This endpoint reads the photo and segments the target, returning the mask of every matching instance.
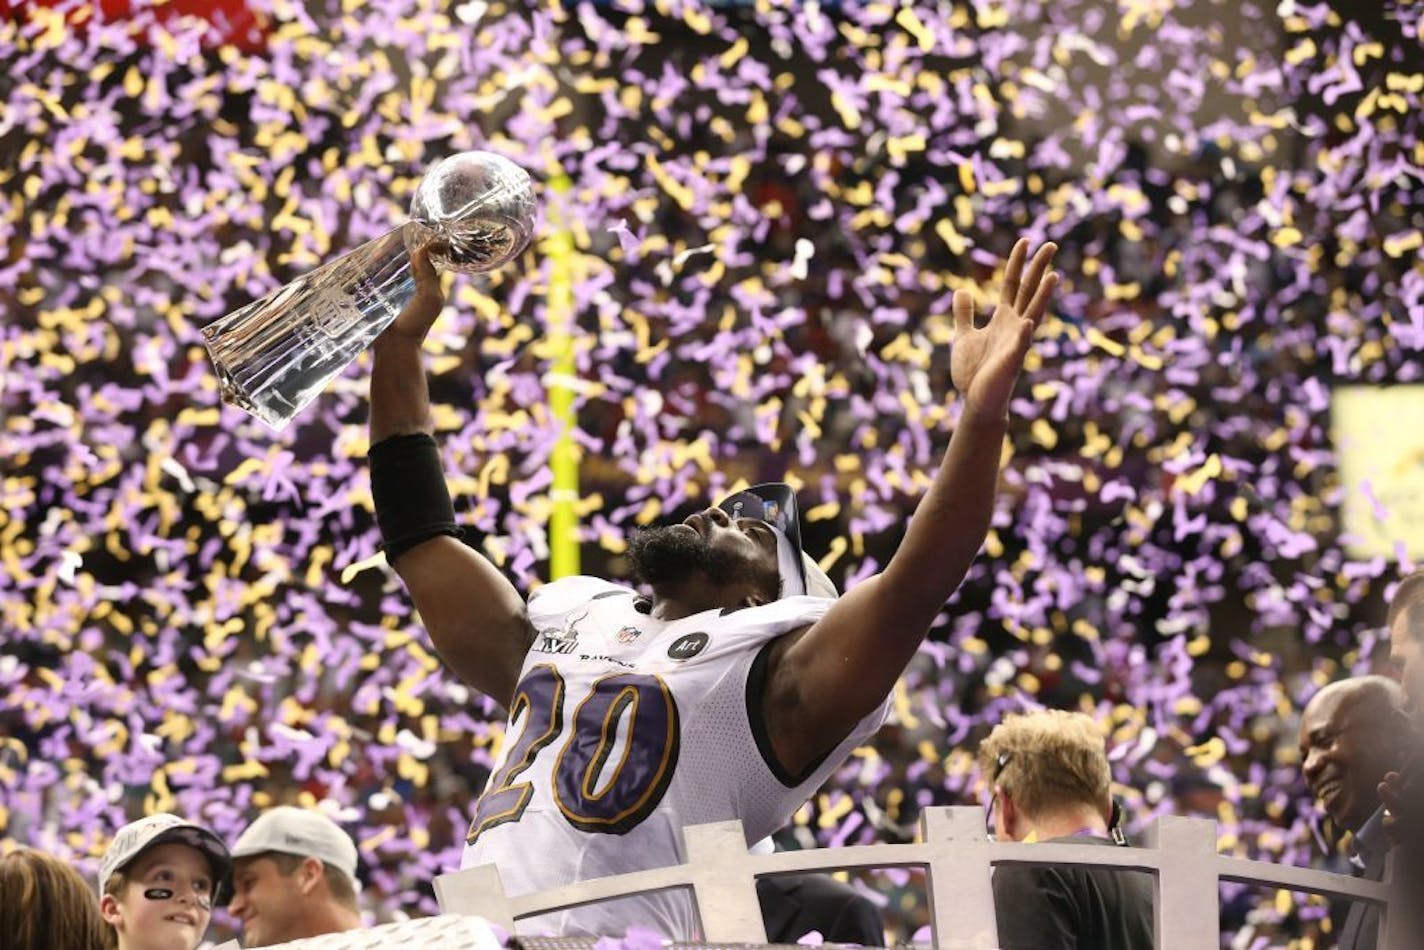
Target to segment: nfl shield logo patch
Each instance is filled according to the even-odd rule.
[[[616,633],[615,638],[619,644],[631,644],[641,635],[642,631],[634,626],[624,626]]]

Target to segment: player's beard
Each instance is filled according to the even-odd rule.
[[[746,580],[759,581],[752,564],[728,552],[716,549],[702,536],[674,524],[641,530],[630,540],[628,552],[635,579],[655,589],[680,583],[699,570],[704,572],[711,584],[725,586]],[[780,582],[773,578],[759,578],[776,586]]]

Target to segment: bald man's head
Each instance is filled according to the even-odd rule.
[[[1302,715],[1299,738],[1304,779],[1324,810],[1341,828],[1357,831],[1380,805],[1376,787],[1386,773],[1401,767],[1407,757],[1409,730],[1406,695],[1398,683],[1385,677],[1367,676],[1338,681],[1323,688],[1310,699]]]

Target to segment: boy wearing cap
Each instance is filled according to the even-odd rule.
[[[102,858],[99,873],[100,911],[116,937],[118,950],[193,950],[199,945],[209,925],[214,900],[232,867],[227,849],[215,833],[171,814],[159,813],[128,824],[118,831]]]
[[[491,562],[462,541],[441,467],[421,358],[421,343],[445,304],[439,281],[424,251],[413,254],[417,293],[373,346],[370,425],[372,493],[387,558],[404,581],[438,652],[456,674],[509,709],[506,743],[473,814],[462,865],[496,864],[507,893],[516,896],[588,879],[680,863],[682,827],[739,818],[750,842],[779,829],[843,760],[881,725],[893,686],[977,554],[989,527],[1013,387],[1058,278],[1048,271],[1056,246],[1046,243],[1029,259],[1025,239],[1012,249],[997,310],[983,328],[975,328],[973,294],[956,291],[950,375],[964,402],[946,454],[890,563],[840,598],[800,550],[794,493],[787,485],[756,486],[675,524],[639,534],[628,550],[635,572],[652,596],[593,577],[567,577],[540,588],[527,602]],[[635,924],[681,940],[699,935],[689,895],[671,889],[520,921],[520,933],[619,937]]]
[[[309,937],[358,929],[361,923],[356,893],[357,849],[351,838],[335,822],[318,812],[281,805],[264,813],[241,834],[233,848],[233,895],[227,909],[241,922],[243,942],[246,947],[263,947]]]

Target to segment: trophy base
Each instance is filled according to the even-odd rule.
[[[252,399],[218,360],[218,355],[205,337],[204,342],[214,366],[219,386],[219,397],[223,403],[246,412],[259,420],[275,431],[282,431],[301,407],[292,404],[278,393],[272,393],[276,398],[263,402]]]

